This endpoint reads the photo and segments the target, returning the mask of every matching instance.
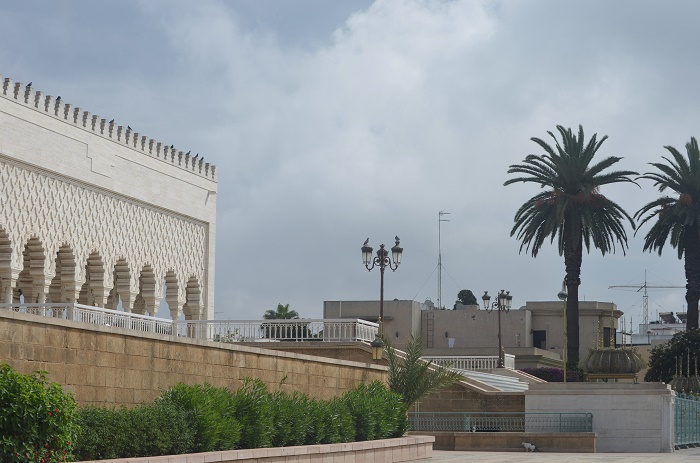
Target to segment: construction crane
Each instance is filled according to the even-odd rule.
[[[644,289],[643,298],[643,325],[649,325],[648,302],[648,294],[647,289],[674,289],[685,288],[685,286],[669,285],[647,285],[647,272],[645,268],[644,275],[644,284],[628,285],[617,285],[609,286],[608,289],[631,288],[636,288],[638,292]]]

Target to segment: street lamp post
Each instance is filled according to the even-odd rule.
[[[369,237],[364,243],[361,249],[363,263],[369,271],[378,266],[380,270],[380,306],[378,324],[378,335],[372,343],[374,360],[381,360],[381,352],[384,348],[381,340],[383,335],[383,323],[384,315],[383,311],[384,291],[384,272],[387,267],[395,272],[400,263],[403,249],[399,246],[400,240],[397,235],[395,238],[395,245],[391,248],[392,254],[391,258],[383,243],[376,253],[376,257],[372,257],[373,248],[368,245]]]
[[[501,323],[501,312],[507,312],[510,310],[512,303],[512,297],[509,291],[502,290],[498,293],[497,300],[490,304],[491,297],[486,290],[482,298],[485,309],[489,312],[497,309],[498,313],[498,368],[504,368],[504,353],[502,344]]]
[[[566,383],[567,381],[567,351],[568,347],[567,332],[567,317],[566,308],[568,295],[566,291],[566,279],[563,280],[562,286],[562,290],[558,293],[558,297],[564,304],[563,329],[563,336],[564,340],[563,355],[562,354],[564,366],[563,371],[563,382]]]

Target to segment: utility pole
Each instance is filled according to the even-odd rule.
[[[442,283],[441,280],[442,260],[441,259],[441,223],[451,221],[448,219],[444,219],[443,216],[452,214],[448,212],[439,211],[438,216],[439,214],[438,226],[439,224],[439,244],[438,267],[438,294],[437,299],[438,305],[438,309],[442,309],[441,288]]]
[[[631,285],[617,285],[609,286],[608,289],[629,288],[636,288],[638,292],[644,289],[643,296],[643,325],[649,325],[648,300],[648,294],[647,289],[674,289],[685,288],[685,286],[669,285],[647,285],[647,272],[645,268],[644,275],[644,283],[640,285],[641,284]]]

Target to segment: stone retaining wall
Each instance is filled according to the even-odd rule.
[[[338,396],[360,384],[377,380],[387,382],[387,367],[366,363],[338,360],[237,345],[147,333],[114,327],[88,324],[19,313],[9,310],[0,310],[0,363],[6,363],[21,373],[31,373],[38,370],[47,370],[49,381],[59,383],[68,391],[72,392],[79,404],[101,406],[133,406],[149,402],[156,398],[161,390],[180,382],[188,384],[202,384],[206,382],[217,387],[238,388],[245,377],[258,378],[265,382],[270,390],[298,391],[318,399],[328,399]]]
[[[222,463],[386,463],[396,463],[430,458],[432,455],[434,436],[406,436],[401,438],[350,443],[254,449],[237,450],[168,456],[102,460],[82,463]]]
[[[543,452],[576,453],[596,453],[596,433],[549,433],[505,432],[427,432],[421,431],[421,434],[427,434],[435,437],[434,449],[438,450],[461,451],[492,451],[496,452],[513,451],[525,452],[523,442],[531,443]]]

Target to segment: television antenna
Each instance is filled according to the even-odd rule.
[[[438,290],[437,303],[438,309],[442,309],[441,294],[442,279],[441,277],[442,271],[441,248],[441,222],[448,222],[451,220],[443,218],[443,216],[452,214],[448,212],[440,211],[438,212],[439,217],[438,223],[439,229],[439,243],[438,266]]]
[[[647,271],[645,268],[644,275],[644,284],[628,285],[617,285],[609,286],[608,289],[635,288],[637,289],[637,292],[644,290],[643,295],[643,325],[649,325],[648,302],[648,289],[674,289],[685,288],[685,286],[671,285],[648,285],[647,280]]]

